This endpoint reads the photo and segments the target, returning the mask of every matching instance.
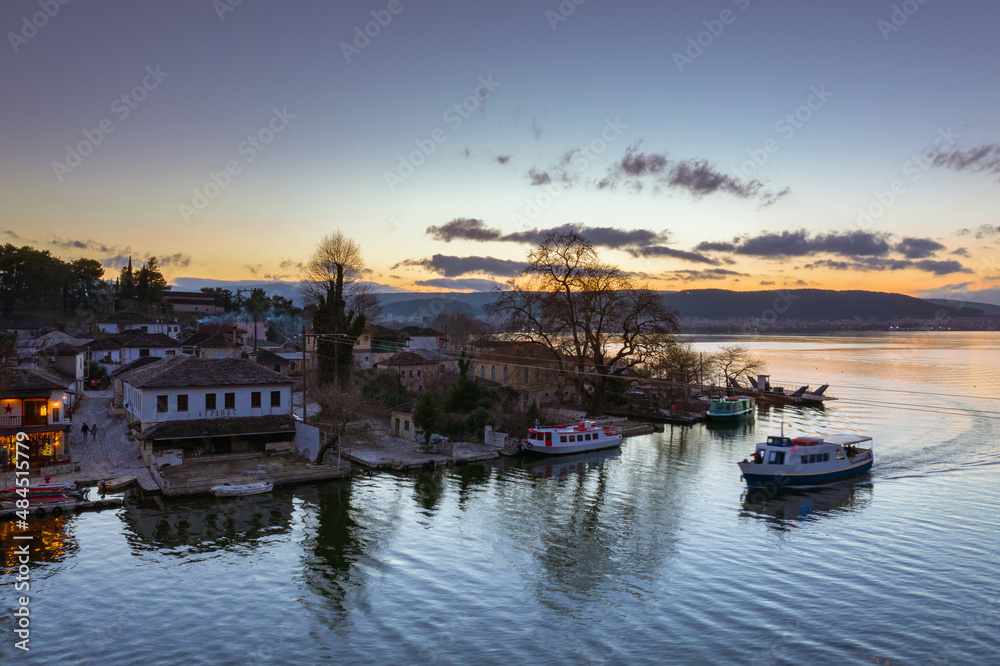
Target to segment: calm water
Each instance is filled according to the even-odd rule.
[[[720,430],[698,426],[627,439],[621,449],[558,462],[513,460],[416,475],[375,477],[275,492],[274,497],[125,505],[123,509],[35,523],[30,659],[12,648],[13,578],[8,554],[3,576],[0,660],[37,663],[623,663],[996,663],[1000,654],[1000,405],[1000,334],[966,333],[844,338],[756,338],[749,344],[767,359],[774,384],[832,383],[829,393],[842,398],[824,411],[793,408],[763,410],[753,425]],[[876,462],[872,475],[816,492],[748,498],[735,463],[784,419],[786,432],[811,433],[851,430],[875,436]]]

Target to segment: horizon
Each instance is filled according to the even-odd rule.
[[[1000,233],[1000,120],[993,111],[1000,75],[990,64],[1000,52],[993,33],[1000,7],[978,3],[846,3],[807,6],[723,0],[712,6],[512,2],[496,8],[451,2],[432,6],[389,0],[349,6],[212,3],[189,7],[163,2],[93,6],[23,2],[0,7],[7,43],[0,78],[9,97],[0,114],[9,130],[0,159],[5,207],[0,217],[5,242],[46,249],[62,259],[97,258],[111,280],[125,261],[158,256],[169,283],[216,280],[270,285],[293,281],[320,237],[338,228],[361,245],[367,261],[366,279],[385,289],[421,293],[486,291],[521,271],[527,251],[550,230],[576,228],[588,238],[602,256],[659,292],[717,288],[738,291],[805,288],[872,291],[1000,304],[1000,262],[994,245]]]

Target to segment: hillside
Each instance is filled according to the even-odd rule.
[[[864,291],[842,291],[810,289],[741,292],[718,289],[701,289],[676,292],[660,292],[666,305],[677,310],[682,318],[722,320],[774,317],[778,320],[822,321],[831,320],[874,319],[878,320],[909,319],[934,320],[942,310],[950,317],[982,316],[990,307],[972,303],[937,303],[900,294]],[[383,295],[383,309],[388,315],[404,317],[426,312],[432,316],[442,311],[459,312],[475,315],[482,314],[482,307],[494,298],[490,292],[419,294],[396,293]]]

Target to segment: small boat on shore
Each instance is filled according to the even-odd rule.
[[[264,472],[260,471],[251,471],[246,473],[248,474],[248,480],[242,483],[225,483],[211,487],[211,492],[217,497],[247,496],[268,493],[272,491],[274,486],[273,481],[264,478]]]
[[[738,464],[749,487],[771,485],[788,487],[821,484],[869,471],[873,464],[872,437],[854,434],[833,434],[822,437],[785,437],[783,433],[779,436],[769,436],[766,442],[757,445],[752,455]]]
[[[602,426],[592,421],[581,421],[576,424],[549,426],[536,425],[528,431],[527,438],[522,441],[522,451],[551,455],[562,455],[615,447],[622,443],[622,429],[611,426]]]
[[[133,475],[127,475],[125,476],[117,477],[100,482],[98,485],[99,492],[103,494],[120,491],[125,489],[136,482],[136,477]]]
[[[740,395],[741,396],[729,396],[713,399],[705,417],[711,422],[733,422],[745,420],[753,417],[756,407],[756,400],[752,397]]]

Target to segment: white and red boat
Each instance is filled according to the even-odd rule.
[[[621,428],[599,425],[592,421],[581,421],[576,424],[549,426],[536,426],[528,430],[527,438],[522,441],[522,450],[537,453],[552,455],[571,454],[620,446],[622,439]]]
[[[65,484],[39,484],[5,489],[0,490],[0,506],[4,509],[15,509],[17,500],[28,500],[31,506],[40,505],[60,504],[80,500],[83,494],[76,489],[75,485]]]

